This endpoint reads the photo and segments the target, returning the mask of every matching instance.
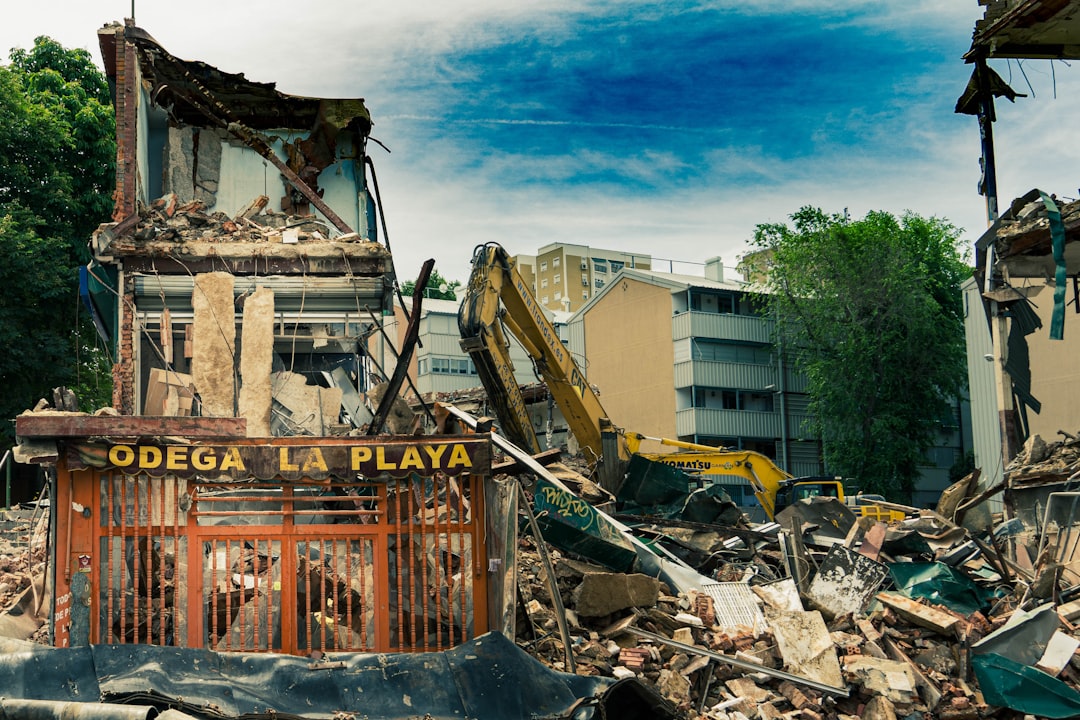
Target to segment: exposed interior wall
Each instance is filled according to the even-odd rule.
[[[614,423],[629,430],[660,437],[675,437],[674,357],[671,330],[672,303],[670,290],[624,277],[588,310],[584,316],[586,344],[586,372],[589,383],[599,388],[601,402]]]
[[[1042,278],[1025,278],[1025,292],[1044,326],[1027,336],[1031,366],[1031,388],[1033,396],[1043,404],[1038,414],[1028,413],[1031,434],[1038,434],[1048,441],[1061,439],[1058,429],[1075,434],[1080,430],[1080,331],[1080,319],[1075,312],[1075,307],[1067,307],[1064,340],[1052,340],[1048,337],[1053,307],[1053,288]]]

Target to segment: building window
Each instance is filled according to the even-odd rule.
[[[429,362],[426,358],[424,359],[418,359],[418,374],[424,375],[428,373]]]
[[[695,387],[693,397],[694,407],[710,409],[739,410],[762,412],[774,412],[773,394],[768,392],[745,391],[705,387]]]
[[[562,295],[561,291],[558,291],[554,293],[554,301],[558,301],[562,299]]]
[[[594,272],[603,274],[607,274],[607,265],[606,261],[593,260],[593,266]]]
[[[561,275],[559,274],[555,274],[553,280],[554,284],[556,285],[560,285],[561,283]]]
[[[612,260],[614,261],[610,261],[610,268],[612,273],[616,273],[624,267],[624,263],[620,261],[616,261]]]
[[[549,301],[549,297],[545,294],[541,299],[541,303],[546,305]]]
[[[541,264],[541,272],[546,272],[548,268],[548,265],[547,261],[542,261]]]
[[[548,279],[544,277],[541,281],[541,288],[545,290],[548,286]]]
[[[552,268],[556,268],[560,267],[561,258],[557,257],[552,260]]]
[[[431,372],[437,374],[476,375],[475,366],[469,358],[433,358],[431,361]],[[422,364],[426,361],[420,361]]]
[[[594,283],[596,288],[602,288],[604,285],[604,280],[602,279],[597,278]]]
[[[736,312],[737,305],[735,295],[730,293],[691,292],[690,308],[692,311],[713,313],[732,314]]]

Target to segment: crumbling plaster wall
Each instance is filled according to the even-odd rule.
[[[214,417],[235,417],[235,375],[234,368],[236,327],[234,311],[234,276],[223,271],[196,275],[192,297],[195,331],[193,341],[192,374],[194,383],[202,402],[202,415]]]
[[[239,397],[239,415],[247,419],[247,433],[249,437],[270,437],[271,385],[270,377],[274,350],[274,294],[270,288],[260,287],[244,302],[240,367],[242,384]]]

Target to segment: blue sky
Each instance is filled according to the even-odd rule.
[[[559,241],[651,254],[676,271],[699,272],[706,258],[719,255],[733,267],[757,223],[780,221],[806,203],[859,216],[873,209],[947,217],[976,239],[985,226],[983,199],[977,195],[979,145],[975,119],[952,111],[972,69],[961,60],[980,10],[977,1],[777,0],[643,2],[594,0],[505,3],[488,0],[430,3],[407,0],[386,4],[322,0],[301,11],[295,3],[267,0],[256,15],[248,3],[136,1],[136,20],[174,54],[277,83],[285,93],[365,98],[376,122],[373,134],[393,152],[372,145],[399,275],[413,277],[426,257],[434,257],[444,277],[465,280],[472,246],[495,239],[517,254]],[[1070,142],[1067,125],[1078,98],[1076,69],[1044,61],[1008,66],[995,66],[1022,93],[1030,81],[1036,96],[1001,106],[997,126],[1001,193],[1004,203],[1035,186],[1073,198],[1077,193],[1080,144]],[[37,34],[50,34],[68,46],[87,47],[97,57],[95,29],[130,12],[130,0],[61,1],[21,6],[0,31],[0,48],[30,45]]]

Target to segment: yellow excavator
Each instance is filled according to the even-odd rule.
[[[858,514],[893,519],[904,514],[859,502],[857,497],[845,497],[842,483],[834,478],[796,479],[775,465],[767,455],[752,451],[739,451],[662,438],[655,438],[619,429],[611,423],[594,389],[590,386],[505,249],[495,242],[477,246],[472,257],[472,270],[458,316],[462,349],[470,355],[504,434],[510,441],[535,455],[542,450],[513,370],[507,331],[524,347],[582,449],[600,464],[624,466],[634,454],[669,465],[709,481],[726,475],[747,479],[770,520],[777,511],[800,499],[819,496],[836,497]],[[648,453],[639,451],[645,439],[680,450],[672,453]]]

